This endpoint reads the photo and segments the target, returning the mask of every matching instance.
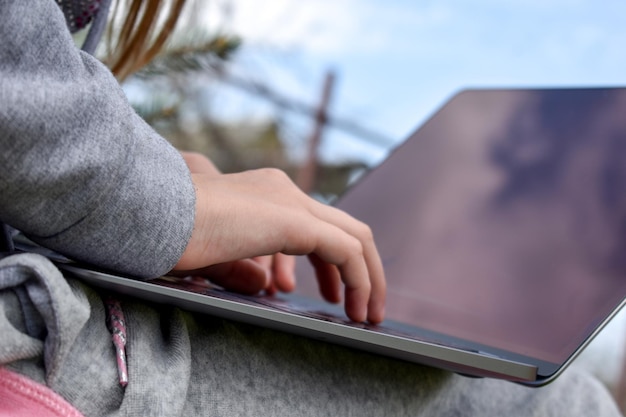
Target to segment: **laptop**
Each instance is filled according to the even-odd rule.
[[[147,283],[61,261],[61,267],[94,285],[156,302],[305,336],[403,360],[438,367],[469,376],[500,378],[536,387],[554,380],[626,302],[626,88],[560,89],[468,89],[455,94],[381,164],[370,171],[338,199],[335,205],[371,226],[388,276],[387,319],[380,325],[349,322],[341,306],[325,303],[319,295],[313,271],[304,257],[297,264],[298,289],[292,294],[245,296],[234,294],[197,279],[164,277]]]

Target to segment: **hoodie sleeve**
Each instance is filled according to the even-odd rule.
[[[193,229],[195,194],[188,169],[179,153],[152,129],[133,111],[115,78],[99,61],[75,47],[61,11],[54,0],[0,1],[0,219],[23,232],[36,242],[78,260],[143,278],[159,276],[172,268],[184,251]]]

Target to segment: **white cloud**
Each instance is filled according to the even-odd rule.
[[[382,4],[374,0],[344,0],[340,1],[324,0],[268,0],[261,2],[254,0],[232,0],[233,9],[231,18],[226,26],[252,44],[267,44],[277,48],[305,50],[309,53],[328,56],[339,55],[349,50],[354,53],[369,53],[380,52],[394,42],[393,28],[408,25],[427,26],[440,23],[448,18],[448,10],[444,7],[438,6],[428,7],[408,6],[395,3]],[[218,27],[225,24],[220,20],[219,3],[213,2],[209,5],[210,26]]]
[[[354,5],[354,1],[346,1],[338,2],[302,0],[304,1],[274,0],[259,2],[252,0],[236,0],[235,28],[244,38],[254,43],[265,43],[280,47],[287,48],[299,47],[313,53],[326,54],[339,53],[359,35],[359,24],[363,21],[362,10]]]

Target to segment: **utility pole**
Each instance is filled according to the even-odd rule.
[[[309,193],[314,189],[318,165],[318,151],[321,141],[324,128],[327,122],[327,112],[335,79],[334,71],[328,71],[325,77],[321,99],[316,111],[314,121],[314,127],[308,142],[308,151],[306,159],[298,173],[296,183],[305,193]]]

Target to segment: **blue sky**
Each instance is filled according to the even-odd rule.
[[[318,99],[324,72],[331,67],[338,73],[338,81],[332,105],[333,114],[351,119],[400,141],[454,92],[466,87],[626,85],[626,2],[615,0],[601,1],[579,0],[512,0],[505,2],[494,0],[442,0],[438,1],[380,0],[230,0],[232,14],[228,20],[214,20],[209,24],[241,35],[245,43],[238,62],[250,72],[270,81],[273,86],[285,94],[313,103]],[[384,156],[385,150],[331,131],[326,137],[323,152],[326,158],[362,158],[372,163]],[[232,110],[240,104],[236,99],[229,108],[226,99],[223,106]],[[224,3],[212,2],[215,8]],[[209,10],[212,17],[220,14]]]

